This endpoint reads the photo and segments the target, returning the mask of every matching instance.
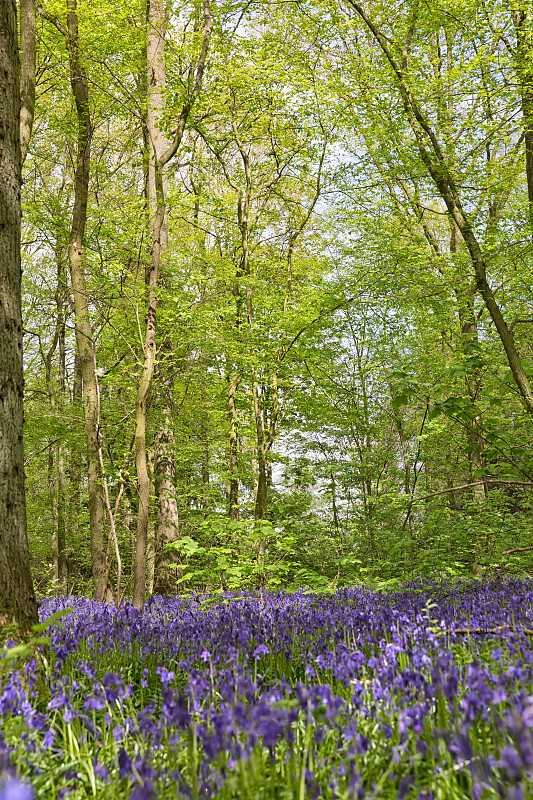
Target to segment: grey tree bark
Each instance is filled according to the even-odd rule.
[[[227,495],[228,507],[228,516],[231,521],[237,521],[239,517],[239,485],[240,487],[238,460],[238,420],[236,404],[236,395],[239,382],[238,374],[227,375],[228,389],[228,415],[230,427],[229,438],[228,463],[229,479]]]
[[[104,495],[99,454],[99,399],[94,338],[91,324],[84,264],[84,239],[86,223],[90,170],[90,151],[92,136],[87,75],[81,61],[78,30],[77,0],[67,0],[67,24],[68,34],[66,38],[69,55],[71,84],[78,118],[78,147],[75,178],[75,194],[68,253],[76,321],[76,341],[82,367],[84,412],[87,445],[89,506],[91,537],[91,554],[93,589],[96,598],[103,599],[106,593],[108,573],[104,545],[105,515]]]
[[[527,0],[519,5],[512,3],[512,16],[516,34],[516,42],[515,63],[522,103],[522,111],[524,123],[524,136],[526,175],[528,195],[530,224],[533,234],[533,73],[531,65],[533,54],[533,20],[531,0]]]
[[[23,383],[20,246],[21,216],[21,180],[19,60],[17,26],[17,13],[15,0],[4,0],[0,5],[0,148],[0,292],[0,439],[0,636],[9,624],[15,626],[19,635],[23,634],[38,621],[37,606],[32,582],[26,523],[25,486],[23,440]]]
[[[80,535],[79,527],[82,469],[82,455],[81,450],[75,442],[69,452],[68,490],[68,518],[69,538],[72,543],[77,543]],[[74,426],[83,425],[83,407],[81,362],[77,350],[75,354],[72,394],[71,411]],[[69,575],[69,555],[67,551],[67,579]]]
[[[175,591],[178,574],[172,565],[175,561],[174,554],[166,548],[179,537],[179,519],[176,486],[177,471],[175,454],[174,415],[174,383],[171,365],[172,346],[170,340],[166,339],[159,348],[160,358],[154,377],[157,388],[154,406],[158,421],[153,443],[154,480],[157,508],[154,537],[155,541],[155,562],[152,566],[153,589],[156,593],[170,594]],[[158,202],[155,175],[156,163],[168,148],[169,143],[162,128],[165,105],[164,91],[166,82],[165,43],[168,13],[162,0],[151,0],[147,7],[147,117],[146,121],[148,146],[147,195],[150,227],[152,236],[158,209]],[[161,241],[160,252],[162,260],[168,248],[168,216],[165,210],[160,233]],[[162,175],[164,195],[167,191],[165,170]]]
[[[35,101],[36,67],[36,0],[20,0],[20,95],[21,99],[20,124],[21,160],[23,165],[26,158],[31,137],[34,117]]]
[[[57,525],[56,529],[57,557],[55,568],[56,575],[59,586],[64,590],[67,582],[66,528],[67,500],[66,457],[67,448],[63,436],[57,443]],[[56,300],[57,312],[59,365],[58,370],[58,401],[60,414],[64,416],[66,409],[66,357],[65,336],[67,291],[64,260],[62,251],[56,254],[57,260],[57,279]]]
[[[156,348],[157,292],[162,249],[165,244],[166,193],[163,178],[164,167],[176,154],[181,144],[188,119],[193,106],[200,94],[213,24],[210,7],[210,0],[203,0],[203,38],[199,55],[189,65],[187,84],[188,91],[178,119],[172,144],[158,157],[151,130],[151,145],[154,150],[154,177],[156,200],[156,211],[152,227],[152,240],[151,261],[147,273],[147,318],[143,358],[143,370],[137,393],[135,413],[135,454],[139,491],[139,498],[134,566],[134,579],[133,602],[136,608],[143,608],[146,592],[146,556],[148,532],[150,489],[150,477],[148,469],[146,432],[147,410],[147,401],[155,370]],[[152,30],[152,22],[163,18],[161,0],[150,0],[148,7],[148,31]],[[148,91],[148,104],[150,105],[154,92]],[[158,105],[154,110],[156,117],[160,110]],[[150,87],[151,74],[148,79]]]
[[[81,365],[85,430],[87,447],[89,508],[91,541],[91,559],[94,596],[99,600],[107,596],[108,570],[104,541],[105,519],[105,506],[100,457],[99,422],[99,395],[94,338],[90,316],[84,261],[84,238],[86,225],[90,171],[90,152],[92,136],[92,127],[90,113],[88,80],[81,58],[78,27],[77,0],[66,0],[67,16],[66,26],[56,17],[40,10],[41,15],[50,21],[64,35],[69,58],[70,80],[76,108],[78,125],[77,150],[74,184],[74,201],[68,247],[68,256],[75,313],[76,343]]]

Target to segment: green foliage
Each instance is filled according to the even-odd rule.
[[[507,567],[520,572],[530,570],[530,551],[503,553],[532,543],[530,489],[518,484],[533,480],[533,429],[522,405],[505,351],[474,278],[472,258],[422,157],[396,75],[362,19],[340,7],[308,3],[301,6],[218,6],[203,90],[185,132],[182,158],[167,171],[168,239],[158,289],[156,378],[148,407],[149,461],[160,433],[171,440],[179,533],[172,547],[178,588],[329,587],[358,582],[393,582],[422,573],[454,575]],[[102,453],[122,562],[122,592],[131,592],[137,505],[133,410],[141,371],[145,315],[145,269],[150,257],[149,215],[145,203],[145,6],[106,1],[78,4],[82,54],[91,85],[90,102],[94,133],[84,254],[100,384]],[[39,25],[37,116],[24,179],[24,299],[26,379],[26,446],[29,536],[36,585],[42,594],[55,591],[54,541],[63,514],[69,570],[67,589],[90,592],[91,566],[83,413],[79,392],[67,250],[73,199],[73,154],[77,128],[64,38],[43,18]],[[516,30],[506,5],[462,3],[460,20],[444,0],[427,9],[407,3],[393,15],[380,1],[369,10],[395,53],[409,40],[406,67],[410,89],[444,156],[444,173],[454,180],[486,264],[487,279],[516,344],[525,376],[533,376],[531,247],[521,124],[523,98],[512,52]],[[185,66],[195,46],[194,8],[174,9],[165,40],[166,84],[161,130],[171,140],[187,82]],[[266,438],[267,509],[264,522],[254,520],[261,430]],[[229,480],[239,483],[238,521],[228,519]],[[152,474],[151,532],[157,528],[157,476]],[[61,2],[46,0],[45,12],[65,18]],[[485,479],[519,482],[452,490]],[[235,424],[236,463],[230,464],[230,425]],[[236,383],[233,424],[228,405],[231,381]],[[418,132],[433,158],[436,152],[423,128]],[[111,584],[118,572],[110,542]],[[67,487],[60,495],[60,464]],[[151,536],[150,559],[160,546]]]

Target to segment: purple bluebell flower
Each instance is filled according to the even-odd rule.
[[[9,779],[0,789],[0,800],[34,800],[34,794],[30,785],[15,779]]]

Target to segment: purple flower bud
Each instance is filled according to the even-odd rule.
[[[522,777],[524,770],[523,764],[521,759],[515,748],[511,746],[508,746],[503,749],[500,764],[505,770],[510,779],[516,781]]]

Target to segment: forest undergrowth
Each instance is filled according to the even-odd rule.
[[[510,577],[497,581],[411,581],[396,591],[378,592],[365,587],[344,588],[330,594],[301,591],[152,597],[141,613],[125,601],[118,607],[81,597],[45,598],[41,605],[42,630],[36,630],[31,653],[19,646],[5,651],[0,666],[0,763],[2,800],[38,798],[83,798],[147,800],[151,798],[359,798],[445,800],[533,797],[533,581]]]

